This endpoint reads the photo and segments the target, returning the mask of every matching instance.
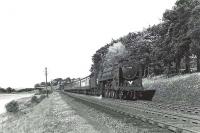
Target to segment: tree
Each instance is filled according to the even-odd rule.
[[[10,87],[9,87],[6,89],[7,93],[11,93],[12,92],[12,88]]]
[[[40,84],[38,83],[34,85],[34,88],[36,88],[40,87]]]
[[[191,46],[190,48],[191,41],[190,37],[187,36],[189,29],[188,23],[190,20],[191,12],[194,7],[196,6],[195,3],[196,0],[178,0],[176,3],[176,4],[172,10],[167,10],[163,15],[163,19],[164,21],[169,23],[168,32],[166,35],[166,43],[165,43],[170,49],[167,50],[171,50],[170,53],[171,57],[170,57],[176,63],[176,67],[177,73],[180,68],[180,62],[182,58],[185,58],[185,71],[186,73],[190,72],[190,64]]]
[[[191,45],[192,53],[196,55],[197,57],[197,71],[200,72],[200,4],[198,3],[196,7],[192,10],[192,15],[191,15],[189,24],[190,28],[189,36],[190,36],[192,41]]]
[[[92,65],[90,69],[91,73],[97,76],[99,72],[103,71],[103,65],[105,58],[106,55],[108,51],[108,48],[113,45],[116,41],[114,40],[112,40],[111,43],[108,44],[103,47],[102,47],[98,50],[96,52],[92,57],[93,64]]]
[[[41,86],[45,86],[47,84],[45,82],[41,82],[40,85]]]
[[[66,83],[71,83],[71,78],[69,77],[65,79]]]
[[[156,74],[160,74],[164,72],[169,73],[179,72],[181,68],[181,61],[183,61],[185,66],[185,72],[188,73],[190,72],[190,56],[193,54],[197,56],[197,70],[200,71],[200,36],[200,0],[178,0],[175,5],[171,10],[166,10],[163,16],[163,22],[157,25],[152,26],[140,32],[132,32],[116,40],[113,40],[108,44],[96,51],[92,58],[93,62],[91,68],[91,72],[96,74],[103,70],[104,66],[111,66],[111,64],[119,63],[120,60],[124,59],[128,60],[132,62],[140,63],[143,69],[145,77],[152,72]],[[112,53],[111,49],[115,47],[115,44],[121,42],[125,48],[129,52],[120,54],[119,55],[120,51],[116,49]]]

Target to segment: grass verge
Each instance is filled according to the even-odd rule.
[[[2,123],[0,123],[0,133],[52,133],[56,132],[57,133],[76,132],[80,133],[91,132],[95,132],[95,131],[92,126],[89,125],[83,118],[76,114],[76,112],[67,104],[61,99],[60,95],[56,92],[55,92],[48,96],[50,97],[44,99],[43,101],[39,103],[34,106],[30,106],[27,111],[21,111],[21,115],[20,113],[12,114],[14,115]],[[31,105],[33,104],[32,102]],[[27,113],[22,113],[25,112]]]
[[[163,76],[155,77],[151,79],[143,79],[143,85],[145,89],[156,89],[156,91],[153,101],[163,102],[170,103],[189,104],[195,105],[199,104],[200,100],[200,73],[195,73],[191,74],[179,75],[169,78],[167,78]]]

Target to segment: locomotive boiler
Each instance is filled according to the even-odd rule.
[[[97,74],[92,74],[82,79],[78,79],[74,81],[69,85],[65,86],[65,91],[89,95],[98,95],[96,96],[102,95],[102,97],[119,99],[134,100],[152,100],[153,96],[154,96],[155,90],[144,90],[143,86],[142,85],[142,72],[140,64],[130,63],[125,62],[127,63],[122,63],[114,65],[111,67],[104,68],[102,71]]]

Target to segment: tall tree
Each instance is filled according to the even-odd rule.
[[[192,10],[192,14],[190,18],[190,23],[189,21],[190,29],[189,36],[190,36],[192,41],[191,46],[191,47],[193,54],[195,54],[197,57],[197,71],[200,72],[200,3],[195,3],[197,4],[196,7]]]

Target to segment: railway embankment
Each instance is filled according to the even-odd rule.
[[[153,101],[157,102],[170,103],[182,104],[195,105],[199,105],[200,101],[200,73],[193,73],[191,74],[179,75],[168,78],[164,76],[162,76],[150,78],[143,79],[143,85],[145,89],[156,89],[156,91]]]
[[[161,105],[160,103],[158,107],[153,106],[154,104],[158,105],[159,104],[155,102],[145,101],[134,101],[136,102],[131,101],[119,100],[108,98],[106,98],[100,99],[96,97],[70,93],[66,93],[66,95],[70,95],[69,96],[74,98],[81,102],[83,102],[96,108],[98,108],[113,111],[111,112],[116,112],[125,116],[128,116],[136,119],[141,120],[146,123],[149,123],[158,127],[160,127],[164,130],[166,129],[169,131],[184,133],[199,133],[200,131],[200,120],[198,112],[194,114],[190,114],[193,109],[191,107],[187,107],[188,109],[191,108],[190,112],[182,112],[182,107],[181,110],[177,110],[175,111],[170,108],[166,108],[170,106],[165,104]],[[165,131],[160,131],[160,130],[157,132],[167,132]],[[196,107],[195,107],[195,109],[200,109]],[[165,109],[162,107],[166,107]]]

